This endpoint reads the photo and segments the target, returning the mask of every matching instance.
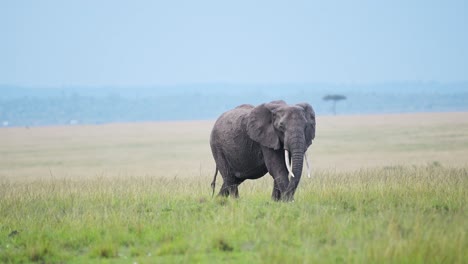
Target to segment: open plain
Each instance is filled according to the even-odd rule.
[[[215,166],[209,147],[209,134],[214,121],[107,124],[108,125],[0,128],[0,263],[30,262],[179,263],[183,262],[296,263],[466,263],[468,259],[468,193],[468,113],[426,113],[353,116],[317,116],[317,137],[308,151],[313,178],[303,176],[293,203],[277,203],[270,200],[273,181],[269,175],[240,185],[240,200],[212,198],[210,185]],[[218,176],[217,192],[223,180]]]

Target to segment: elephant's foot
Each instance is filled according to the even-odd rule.
[[[285,192],[281,197],[281,201],[286,202],[294,202],[294,194],[289,192]]]
[[[271,196],[273,201],[277,201],[281,200],[281,194],[280,190],[276,189],[273,189],[272,196]]]

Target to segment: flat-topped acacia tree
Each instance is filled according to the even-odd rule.
[[[323,97],[323,100],[328,101],[332,101],[333,103],[333,114],[336,115],[336,105],[337,101],[344,100],[346,100],[346,96],[337,94],[331,94]]]

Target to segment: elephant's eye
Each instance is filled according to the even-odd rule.
[[[278,124],[278,127],[279,129],[284,131],[285,130],[285,126],[284,122],[280,121]]]

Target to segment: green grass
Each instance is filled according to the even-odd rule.
[[[349,172],[317,171],[312,179],[303,178],[294,203],[278,203],[270,201],[271,181],[269,177],[242,185],[240,189],[241,199],[210,198],[209,175],[198,178],[171,178],[146,176],[98,177],[84,180],[64,178],[46,179],[27,182],[2,181],[0,187],[0,262],[96,262],[129,263],[194,262],[285,263],[464,263],[468,260],[467,209],[468,170],[464,168],[447,168],[437,163],[425,166],[390,167]]]

